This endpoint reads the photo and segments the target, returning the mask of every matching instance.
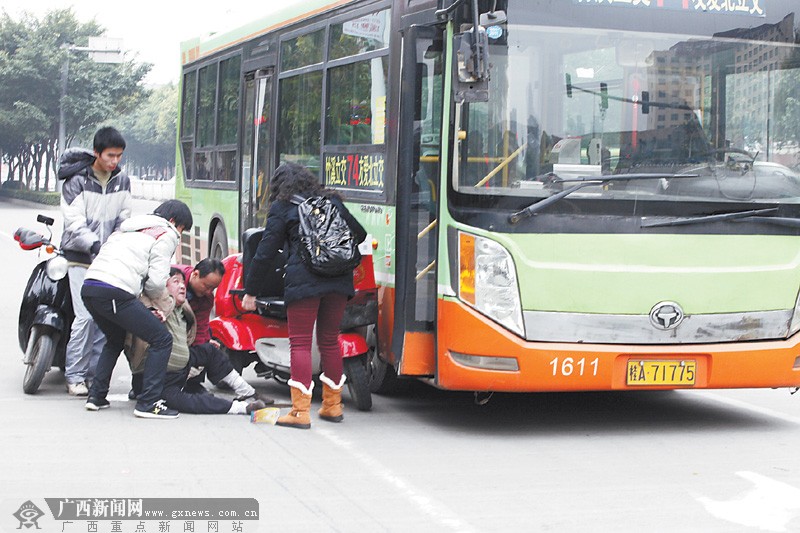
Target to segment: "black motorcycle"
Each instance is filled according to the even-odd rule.
[[[52,256],[39,263],[31,274],[24,292],[20,310],[18,331],[20,346],[25,355],[23,361],[26,367],[23,383],[23,391],[28,394],[36,393],[46,373],[54,366],[64,369],[66,348],[74,316],[70,292],[68,274],[68,261],[52,242],[52,227],[54,219],[39,214],[37,221],[46,225],[48,237],[38,232],[24,228],[18,228],[13,236],[23,250],[44,250]]]

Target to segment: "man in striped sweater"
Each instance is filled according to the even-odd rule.
[[[197,322],[191,307],[186,300],[187,291],[184,274],[180,268],[172,267],[166,286],[166,294],[157,299],[141,299],[163,322],[174,339],[169,357],[162,396],[170,407],[184,413],[203,414],[249,414],[253,411],[264,408],[267,404],[258,398],[255,390],[235,370],[224,353],[211,343],[193,344],[197,329]],[[225,383],[239,398],[231,400],[219,397],[206,391],[194,392],[185,388],[191,367],[205,367],[212,384]],[[132,371],[137,375],[144,367],[144,362],[147,356],[147,342],[130,335],[126,342],[126,351]]]

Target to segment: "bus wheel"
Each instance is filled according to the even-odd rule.
[[[378,356],[377,347],[377,338],[375,326],[370,326],[366,336],[367,343],[369,347],[367,355],[367,368],[370,391],[377,394],[389,394],[397,391],[398,387],[398,379],[394,367],[384,361]]]
[[[345,358],[343,361],[344,365],[344,371],[347,377],[346,383],[351,396],[355,403],[358,410],[363,411],[369,411],[372,406],[371,392],[370,391],[366,365],[366,355],[360,355],[358,356]]]
[[[217,224],[212,235],[209,257],[216,259],[223,259],[229,255],[228,247],[227,236],[222,224]]]

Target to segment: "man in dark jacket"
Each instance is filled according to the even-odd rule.
[[[225,272],[224,264],[219,259],[207,258],[197,263],[194,267],[187,265],[174,265],[183,272],[186,282],[187,299],[197,320],[197,333],[194,345],[202,344],[211,341],[211,335],[209,326],[210,316],[214,306],[214,292],[221,282]]]
[[[70,287],[75,315],[66,352],[65,375],[69,395],[86,396],[88,392],[88,383],[94,378],[94,370],[106,339],[84,306],[80,293],[87,269],[100,247],[131,213],[131,187],[129,178],[118,166],[127,143],[118,130],[106,126],[96,132],[93,143],[93,152],[79,148],[70,148],[62,154],[59,161],[58,178],[64,181],[62,188],[61,206],[64,222],[61,246],[65,256],[70,262],[69,273]]]
[[[183,272],[186,283],[186,298],[196,318],[196,334],[193,346],[199,345],[211,342],[216,348],[220,348],[219,342],[211,339],[210,322],[210,316],[214,306],[214,292],[221,282],[225,272],[224,264],[218,259],[204,258],[193,267],[189,265],[174,265]],[[205,370],[201,368],[193,368],[184,390],[192,392],[201,392],[205,390],[202,384],[205,380]]]

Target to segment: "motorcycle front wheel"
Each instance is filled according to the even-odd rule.
[[[366,354],[353,357],[345,358],[343,361],[345,373],[347,377],[346,383],[351,396],[355,403],[358,410],[363,411],[369,411],[372,406],[371,394],[368,375],[366,365]]]
[[[30,330],[26,355],[25,353],[26,369],[23,381],[23,391],[27,394],[33,394],[37,392],[46,372],[50,369],[58,343],[59,338],[59,334],[49,327],[41,325],[33,325]]]

